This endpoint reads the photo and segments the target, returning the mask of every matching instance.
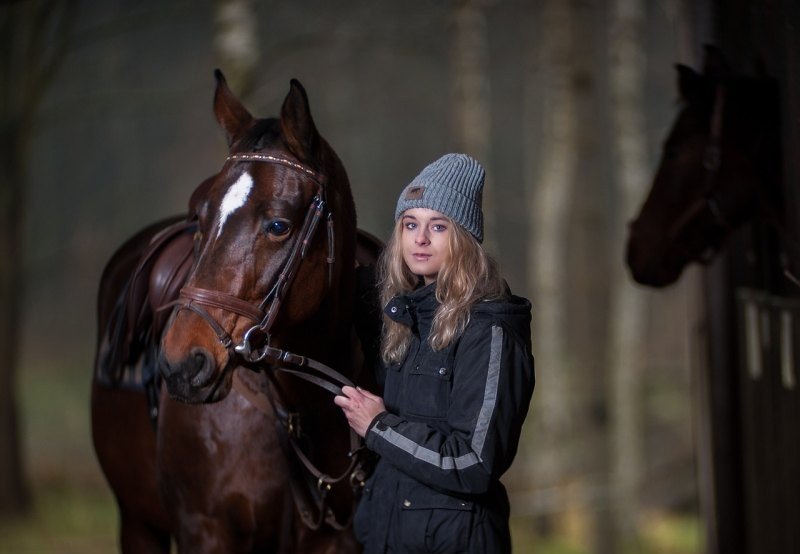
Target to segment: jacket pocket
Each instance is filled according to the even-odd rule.
[[[449,405],[453,370],[452,363],[446,356],[433,356],[424,358],[409,368],[405,390],[405,407],[409,414],[431,419],[446,419]]]
[[[398,514],[398,532],[396,536],[402,548],[398,551],[413,553],[456,553],[467,552],[472,529],[473,513],[473,503],[438,492],[420,484],[412,484],[407,486],[401,486],[399,490],[400,508]]]
[[[398,403],[398,395],[402,386],[401,367],[401,363],[389,363],[384,365],[385,375],[385,379],[383,392],[385,405],[391,411],[397,409]]]

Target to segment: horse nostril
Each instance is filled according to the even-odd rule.
[[[175,371],[172,364],[171,365],[162,352],[159,358],[159,369],[161,373],[164,378],[170,378]]]
[[[193,355],[192,374],[190,382],[193,387],[201,387],[207,384],[213,377],[214,370],[215,366],[213,358],[208,352],[203,349],[196,349]]]

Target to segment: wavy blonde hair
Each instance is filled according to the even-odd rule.
[[[428,341],[433,350],[442,350],[461,334],[469,322],[471,305],[482,300],[502,298],[507,295],[507,287],[499,272],[497,264],[483,249],[476,239],[462,227],[448,218],[450,228],[447,260],[439,272],[436,281],[436,299],[440,304],[435,313],[431,331]],[[419,286],[420,278],[411,272],[403,259],[401,238],[403,226],[402,217],[397,221],[392,234],[378,262],[378,281],[382,305],[386,306],[394,296],[411,292]],[[411,341],[411,329],[407,326],[396,322],[384,315],[384,324],[381,342],[381,355],[385,363],[400,362],[405,356]]]

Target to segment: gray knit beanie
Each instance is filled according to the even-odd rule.
[[[399,198],[395,213],[396,222],[405,210],[413,208],[426,208],[440,212],[460,225],[477,239],[479,243],[483,240],[482,190],[484,184],[485,172],[480,163],[466,154],[452,153],[443,156],[426,167],[405,187]]]

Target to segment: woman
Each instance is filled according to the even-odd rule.
[[[384,383],[384,399],[360,388],[345,387],[334,402],[343,409],[350,425],[381,458],[365,488],[354,522],[356,534],[367,554],[389,552],[448,552],[503,553],[511,551],[508,495],[499,480],[513,460],[534,387],[534,375],[530,334],[531,307],[527,300],[511,295],[493,260],[482,250],[483,220],[481,205],[484,171],[478,162],[464,154],[448,154],[426,167],[402,192],[395,211],[396,227],[379,263],[381,301],[385,307],[381,350],[384,366],[378,379]]]

